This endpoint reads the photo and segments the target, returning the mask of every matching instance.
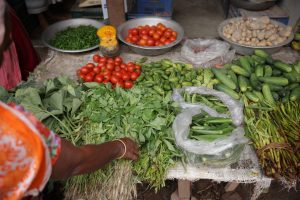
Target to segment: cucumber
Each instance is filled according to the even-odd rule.
[[[283,74],[283,76],[289,80],[291,82],[296,83],[296,82],[300,83],[300,74],[298,74],[293,68],[292,72],[286,73]]]
[[[247,98],[254,102],[259,102],[260,101],[259,97],[256,96],[253,92],[247,91],[245,94]]]
[[[259,81],[261,81],[265,83],[271,84],[284,86],[288,85],[289,81],[288,79],[281,77],[258,77]]]
[[[264,100],[264,97],[262,93],[259,91],[254,90],[252,91],[253,93],[254,94],[258,97],[261,102],[265,101]]]
[[[300,98],[300,87],[296,87],[298,88],[295,88],[291,91],[289,99],[292,101],[295,101]]]
[[[294,83],[287,85],[285,88],[285,90],[292,90],[297,87],[300,87],[300,84],[296,83]]]
[[[251,73],[252,71],[252,69],[250,63],[249,63],[247,58],[244,56],[243,56],[239,58],[239,60],[243,69],[244,69],[248,72]]]
[[[272,76],[278,76],[282,75],[282,71],[281,71],[277,69],[273,69],[272,72]]]
[[[266,101],[272,104],[275,104],[275,101],[272,95],[269,85],[265,83],[266,84],[263,84],[262,88],[262,92]]]
[[[294,68],[296,72],[300,74],[300,60],[299,60],[294,64]]]
[[[278,85],[269,85],[271,91],[279,91],[283,90],[283,87]]]
[[[238,76],[238,81],[240,90],[243,92],[247,91],[248,85],[249,87],[249,83],[248,79],[242,76]]]
[[[292,67],[289,65],[281,61],[277,60],[276,60],[273,65],[275,67],[280,70],[284,72],[290,72],[292,71]]]
[[[220,83],[221,84],[218,84],[215,86],[217,90],[224,92],[230,96],[235,99],[239,99],[240,98],[238,93],[233,90],[225,85]]]
[[[231,68],[231,70],[237,74],[247,77],[250,77],[250,73],[243,68],[237,65],[232,65]]]
[[[272,67],[269,65],[265,65],[264,70],[264,75],[265,77],[269,77],[272,76]]]
[[[263,65],[258,65],[257,67],[256,65],[255,73],[256,77],[260,77],[264,76],[264,69]]]
[[[248,63],[252,66],[250,67],[254,67],[254,60],[248,55],[245,56],[245,57],[248,61]]]
[[[261,90],[261,84],[258,79],[256,75],[254,74],[256,73],[252,73],[250,77],[250,83],[254,89],[255,88],[257,90]]]
[[[233,80],[232,80],[225,75],[224,73],[217,69],[213,68],[212,67],[212,72],[215,74],[216,78],[220,80],[220,82],[221,82],[225,85],[231,89],[234,89],[232,90],[236,89],[236,85]]]
[[[234,81],[237,86],[238,84],[238,79],[235,73],[231,70],[230,71],[229,69],[228,74],[230,78],[230,79]]]
[[[266,59],[263,58],[256,55],[252,55],[251,57],[254,61],[255,63],[260,64],[265,64],[266,60]]]
[[[273,63],[273,59],[272,58],[268,53],[263,50],[260,50],[258,49],[254,51],[254,53],[255,55],[264,59],[265,59],[268,64],[272,64]]]

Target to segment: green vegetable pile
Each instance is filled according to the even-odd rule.
[[[245,100],[249,100],[256,103],[265,103],[269,105],[274,105],[275,101],[280,100],[284,102],[290,101],[294,101],[300,98],[300,61],[299,61],[292,65],[278,60],[274,60],[267,53],[262,50],[255,50],[254,55],[248,56],[243,56],[229,64],[226,64],[223,69],[211,69],[217,79],[221,82],[215,86],[216,89],[224,92],[236,99],[242,98]]]
[[[51,45],[57,48],[67,50],[77,50],[89,48],[94,46],[98,44],[99,40],[96,34],[97,30],[96,28],[90,25],[81,25],[77,27],[69,27],[55,34],[54,38],[53,38],[49,41],[50,45]]]
[[[300,154],[299,150],[300,134],[300,101],[289,101],[291,102],[280,103],[268,110],[249,108],[251,107],[246,107],[245,112],[245,120],[247,129],[247,136],[252,139],[254,147],[256,148],[260,165],[266,175],[277,179],[284,180],[291,185],[300,178]]]

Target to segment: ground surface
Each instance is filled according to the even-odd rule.
[[[219,0],[174,0],[174,13],[173,18],[183,26],[186,37],[191,38],[206,37],[217,37],[217,33],[216,28],[220,22],[224,19],[224,15]],[[38,69],[35,74],[40,82],[47,78],[52,78],[58,75],[67,75],[75,78],[75,70],[84,64],[88,60],[90,60],[90,55],[84,54],[75,56],[67,54],[62,54],[50,52],[45,48],[37,48],[40,54],[44,63]],[[224,187],[226,183],[216,183],[209,180],[201,180],[193,183],[193,195],[199,200],[214,200],[225,199],[233,199],[231,198],[224,198]],[[172,192],[174,192],[177,186],[177,181],[167,181],[166,186],[156,193],[146,185],[138,185],[138,200],[169,200]],[[261,195],[259,199],[264,200],[300,200],[300,192],[296,192],[293,188],[289,192],[281,186],[278,182],[274,182],[267,193]],[[252,194],[253,184],[240,184],[236,191],[240,195],[241,199],[248,200]],[[55,200],[63,199],[62,192],[62,186],[59,184],[55,184],[54,190],[49,193],[45,193],[46,200],[57,199]],[[40,29],[34,32],[33,38],[39,40],[40,33]],[[165,55],[167,57],[176,57],[178,54],[178,50],[177,53]],[[70,9],[70,3],[67,3],[64,9]],[[58,10],[58,13],[64,12],[64,10]],[[41,43],[38,40],[37,45]]]

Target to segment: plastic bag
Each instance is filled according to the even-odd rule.
[[[244,137],[244,130],[242,126],[243,120],[243,105],[236,101],[226,94],[215,90],[203,87],[187,87],[180,89],[175,89],[173,95],[173,101],[180,103],[182,111],[175,119],[172,126],[175,137],[176,143],[179,147],[183,149],[187,157],[188,162],[193,164],[202,163],[221,166],[230,164],[237,161],[245,143],[247,143],[248,139]],[[205,112],[214,117],[230,117],[226,115],[218,113],[217,111],[201,103],[185,103],[181,94],[184,91],[191,93],[189,94],[195,93],[214,96],[219,98],[228,108],[234,125],[237,126],[229,136],[223,139],[215,140],[211,142],[194,140],[188,138],[191,122],[192,124],[192,117],[202,112]]]
[[[195,65],[198,65],[195,67],[205,67],[203,68],[219,66],[232,61],[234,57],[235,53],[235,50],[230,50],[230,44],[227,43],[219,40],[213,39],[195,39],[191,40],[186,40],[182,48],[181,49],[181,56],[190,62]]]

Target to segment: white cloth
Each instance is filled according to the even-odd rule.
[[[58,2],[62,2],[62,0],[25,0],[25,3],[29,14],[38,14],[43,12],[47,10],[49,5],[52,4],[56,4]]]

